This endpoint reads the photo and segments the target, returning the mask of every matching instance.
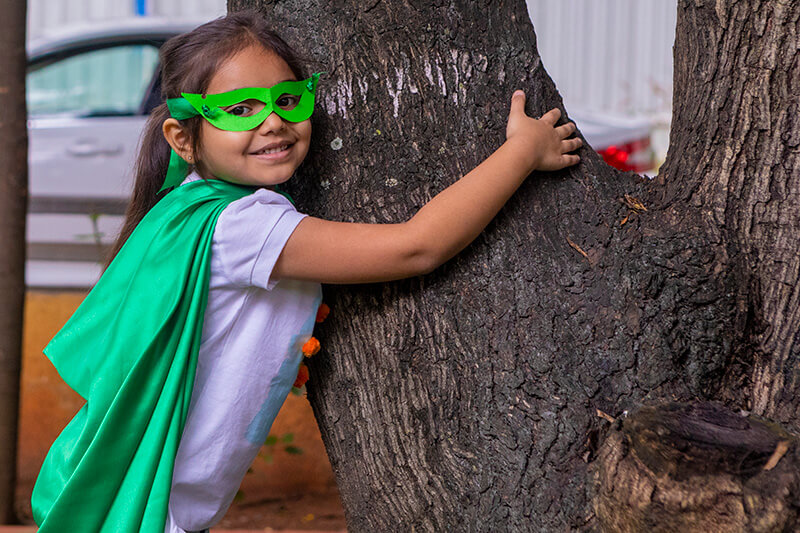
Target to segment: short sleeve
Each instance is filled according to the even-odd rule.
[[[219,216],[214,232],[213,243],[226,277],[234,284],[240,286],[254,286],[271,290],[278,281],[271,279],[272,270],[282,250],[298,223],[307,215],[297,212],[292,204],[284,196],[267,189],[260,189],[254,193],[235,201],[228,205]]]

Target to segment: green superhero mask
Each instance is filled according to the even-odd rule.
[[[268,88],[243,88],[216,94],[181,93],[182,97],[167,99],[167,105],[171,116],[179,121],[201,115],[213,126],[226,131],[246,131],[258,127],[273,111],[284,120],[291,122],[301,122],[311,117],[314,107],[316,87],[321,73],[315,73],[308,79],[297,81],[285,81]],[[172,150],[166,179],[160,191],[179,185],[186,175],[189,165]]]

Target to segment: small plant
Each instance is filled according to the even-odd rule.
[[[105,233],[100,231],[98,221],[101,215],[100,213],[89,213],[88,215],[92,228],[92,232],[84,234],[74,234],[74,239],[83,241],[88,240],[93,241],[97,248],[99,261],[102,265],[102,258],[104,249],[102,239],[105,235]]]
[[[259,452],[258,456],[262,458],[267,464],[272,464],[274,451],[278,445],[283,445],[283,450],[287,453],[294,455],[298,455],[303,453],[302,449],[292,444],[294,437],[293,433],[286,433],[281,436],[278,436],[270,434],[266,439],[264,445]]]
[[[263,447],[259,450],[258,456],[268,464],[273,463],[273,456],[276,446],[283,445],[283,451],[289,454],[296,455],[304,454],[302,448],[293,445],[294,437],[293,433],[286,433],[279,436],[271,434],[266,437]],[[234,503],[241,502],[245,496],[243,491],[239,489],[234,497]],[[254,470],[251,465],[245,474],[252,474]]]

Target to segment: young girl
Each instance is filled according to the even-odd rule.
[[[154,110],[146,128],[137,164],[135,189],[113,261],[79,309],[44,350],[67,383],[88,401],[54,443],[43,465],[32,498],[34,517],[42,532],[177,532],[205,530],[221,520],[296,378],[303,344],[311,335],[321,297],[320,283],[359,283],[398,279],[427,273],[469,245],[533,170],[554,170],[578,163],[578,156],[567,154],[582,146],[572,123],[556,127],[560,114],[555,108],[537,121],[525,115],[523,91],[513,93],[505,143],[477,167],[434,198],[407,222],[392,224],[336,223],[300,214],[275,187],[289,180],[308,153],[317,74],[306,77],[288,45],[266,27],[259,14],[242,12],[216,20],[166,42],[161,51],[161,84],[167,102]]]

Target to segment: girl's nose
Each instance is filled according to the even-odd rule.
[[[264,120],[259,127],[259,133],[263,135],[271,133],[275,133],[280,131],[285,128],[285,122],[278,114],[273,111]]]

